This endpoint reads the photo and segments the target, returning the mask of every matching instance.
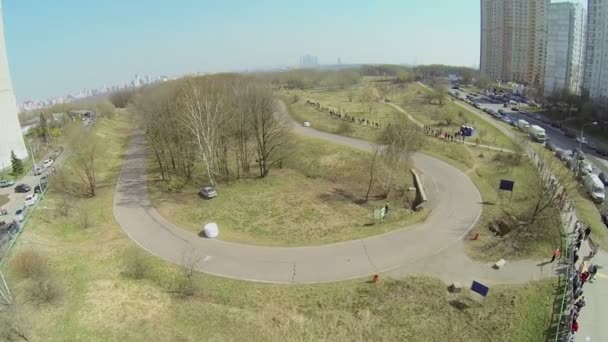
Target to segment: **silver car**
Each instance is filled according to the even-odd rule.
[[[214,188],[213,188],[209,186],[204,186],[199,192],[199,196],[206,199],[210,199],[216,197],[217,195],[217,193]]]

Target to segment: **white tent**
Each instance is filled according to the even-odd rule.
[[[219,229],[217,224],[215,223],[209,223],[204,225],[204,233],[207,238],[214,238],[218,236],[219,234]]]

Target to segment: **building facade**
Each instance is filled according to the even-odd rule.
[[[535,86],[541,86],[544,80],[546,49],[547,25],[547,13],[550,0],[481,0],[481,39],[480,68],[482,73],[495,80],[506,82],[515,82]]]
[[[6,50],[4,35],[2,13],[2,6],[0,2],[0,123],[0,169],[10,168],[11,164],[11,152],[13,151],[19,159],[27,159],[28,155],[18,117],[18,109],[15,96],[13,92]]]
[[[581,3],[566,2],[550,4],[547,19],[548,27],[546,61],[545,59],[544,95],[549,96],[566,90],[573,94],[580,94],[580,88],[582,84],[584,48],[584,27],[585,10]]]
[[[585,48],[583,89],[594,102],[608,106],[608,0],[588,0],[586,27]]]

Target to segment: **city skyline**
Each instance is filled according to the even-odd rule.
[[[148,1],[110,2],[68,0],[49,3],[30,0],[8,0],[3,3],[7,48],[15,92],[19,101],[60,96],[80,89],[100,87],[105,84],[120,84],[135,74],[174,75],[202,72],[239,71],[262,68],[297,65],[300,57],[309,53],[330,64],[339,58],[353,64],[363,63],[422,64],[438,63],[470,66],[478,62],[479,44],[479,0],[458,1],[436,0],[426,2],[386,0],[377,2],[347,1],[292,3],[269,1],[253,4],[243,1],[230,1],[218,4],[207,1],[183,0],[171,5],[160,0]]]

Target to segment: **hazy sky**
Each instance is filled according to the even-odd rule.
[[[471,66],[478,63],[480,14],[480,0],[384,0],[364,1],[298,0],[214,1],[192,0],[2,0],[5,35],[13,83],[18,100],[61,95],[87,87],[100,87],[132,79],[134,74],[171,75],[189,72],[211,72],[296,64],[300,56],[308,53],[319,56],[319,63],[335,63],[339,56],[343,63],[445,63]]]

